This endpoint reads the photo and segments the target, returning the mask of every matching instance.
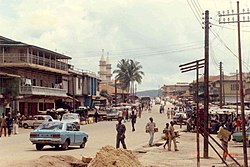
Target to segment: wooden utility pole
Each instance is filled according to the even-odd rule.
[[[72,90],[73,92],[72,91],[73,95],[73,112],[75,112],[75,76],[73,73],[72,78]]]
[[[222,62],[220,62],[220,95],[219,93],[220,97],[219,95],[220,99],[219,102],[220,100],[220,107],[221,109],[223,104],[222,103],[223,98],[222,100],[222,93],[223,89],[222,84],[222,78],[223,80],[222,75]]]
[[[238,70],[236,70],[236,116],[238,120],[238,91],[239,87],[238,80]]]
[[[117,106],[117,79],[115,77],[115,106]]]
[[[205,62],[204,79],[204,131],[206,131],[208,132],[208,118],[209,100],[209,12],[207,9],[205,12]],[[208,134],[209,133],[204,133],[204,158],[208,158]]]
[[[200,121],[199,104],[199,68],[203,68],[204,66],[204,59],[200,59],[202,60],[198,60],[184,64],[183,64],[179,66],[182,73],[191,71],[196,70],[196,116],[196,133],[197,151],[197,167],[200,167],[200,144],[199,137]]]
[[[247,144],[245,124],[246,124],[244,106],[244,101],[243,82],[243,78],[242,65],[241,48],[240,29],[240,22],[250,22],[249,16],[248,19],[244,19],[247,17],[243,16],[243,20],[240,20],[240,15],[249,15],[250,13],[249,11],[242,10],[244,11],[242,12],[240,12],[239,5],[239,1],[237,1],[237,13],[229,13],[229,10],[226,15],[224,11],[221,15],[219,12],[219,17],[224,17],[226,16],[228,17],[227,22],[225,18],[222,20],[224,21],[219,20],[220,23],[237,23],[238,31],[238,50],[239,68],[239,76],[240,96],[241,110],[242,128],[243,147],[244,159],[244,167],[248,167],[247,150]],[[230,18],[228,16],[237,16],[236,22],[233,18],[230,22]]]

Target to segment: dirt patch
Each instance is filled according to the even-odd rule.
[[[121,149],[115,149],[114,147],[110,146],[105,146],[97,153],[95,158],[89,163],[88,167],[132,167],[130,166],[137,167],[143,167],[143,165],[139,162],[137,158],[132,152],[132,151]]]
[[[82,161],[71,156],[66,155],[50,156],[44,155],[46,156],[41,156],[40,158],[33,160],[24,162],[24,163],[15,164],[15,166],[20,167],[47,167],[51,166],[56,167],[87,167],[87,164],[83,163]]]

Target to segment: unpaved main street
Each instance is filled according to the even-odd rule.
[[[162,145],[159,146],[149,147],[147,145],[149,137],[147,133],[145,133],[145,127],[149,117],[153,117],[159,129],[159,132],[155,134],[155,141],[159,144],[163,144],[164,141],[160,139],[162,135],[162,131],[166,123],[171,121],[167,119],[166,114],[159,114],[159,104],[153,107],[152,112],[144,111],[141,118],[137,119],[136,127],[136,131],[132,133],[131,122],[126,122],[125,124],[127,129],[126,134],[126,142],[128,149],[133,150],[142,164],[146,166],[161,167],[167,166],[174,167],[180,167],[185,166],[196,167],[196,134],[192,133],[182,132],[186,127],[185,125],[181,130],[176,124],[175,128],[180,130],[180,138],[178,138],[178,147],[180,151],[176,152],[163,149]],[[29,140],[29,133],[32,129],[25,129],[21,128],[18,135],[13,135],[10,137],[0,137],[0,166],[13,166],[14,163],[22,162],[26,160],[30,160],[35,159],[43,155],[70,155],[80,159],[82,155],[87,156],[94,157],[97,151],[104,146],[108,145],[115,146],[115,140],[116,134],[115,127],[116,121],[104,121],[96,124],[82,125],[80,130],[86,131],[89,135],[89,140],[87,143],[86,148],[82,149],[78,147],[71,147],[68,151],[57,150],[48,146],[41,151],[36,150]],[[212,149],[210,147],[209,154],[209,159],[201,158],[201,167],[209,167],[214,166],[219,167],[224,166],[221,161]],[[235,143],[230,140],[229,147],[229,151],[239,162],[243,163],[242,144],[240,143]],[[200,137],[200,145],[201,157],[203,154],[203,144],[202,137]],[[168,102],[165,108],[172,107]],[[234,162],[228,158],[229,164]],[[220,153],[223,152],[216,147]]]

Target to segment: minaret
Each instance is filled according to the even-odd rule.
[[[109,52],[107,52],[106,65],[106,78],[107,82],[111,82],[112,73],[111,70],[112,69],[111,64],[109,58]]]
[[[101,80],[101,82],[106,82],[106,62],[104,58],[104,49],[102,49],[102,54],[101,58],[99,62],[99,76]]]

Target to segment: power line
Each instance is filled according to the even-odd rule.
[[[217,33],[215,33],[217,32],[212,29],[209,30],[214,34],[214,36],[218,38],[218,39],[223,45],[234,57],[238,59],[238,57],[227,45],[220,37]],[[242,61],[245,68],[249,71],[249,68],[246,62],[244,61]]]
[[[197,20],[201,26],[202,28],[203,26],[200,19],[199,18],[196,14],[188,0],[187,0],[188,4],[192,11]]]

